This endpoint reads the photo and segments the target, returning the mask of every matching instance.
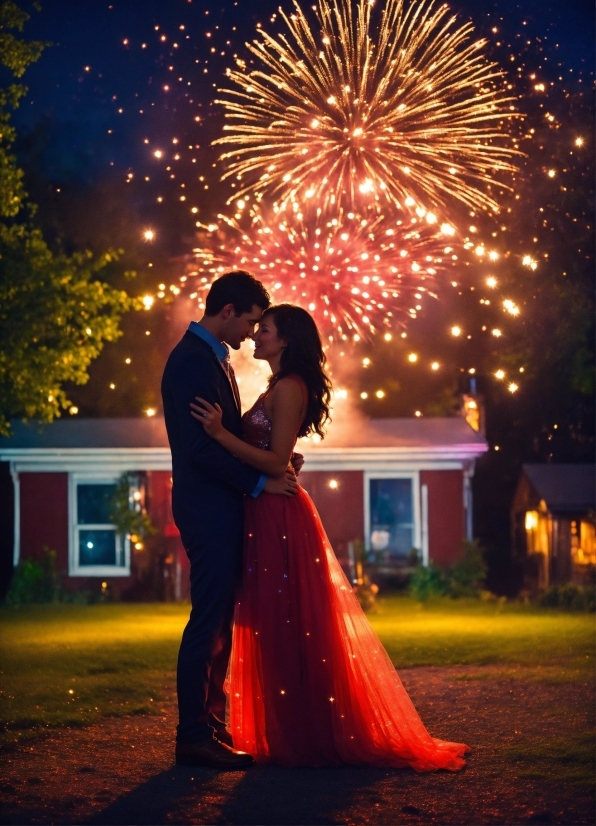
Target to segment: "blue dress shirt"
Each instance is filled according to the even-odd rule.
[[[187,330],[196,335],[208,344],[214,352],[218,359],[223,363],[229,354],[229,350],[226,344],[217,339],[213,334],[196,321],[191,321]],[[256,486],[250,495],[255,499],[261,493],[266,483],[268,477],[264,474],[262,474]]]

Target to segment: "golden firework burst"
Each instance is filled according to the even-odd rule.
[[[472,39],[473,27],[470,23],[458,24],[445,4],[438,6],[431,0],[407,3],[402,0],[387,0],[378,18],[370,0],[319,0],[314,9],[315,27],[296,3],[294,14],[279,13],[286,31],[273,35],[259,28],[259,38],[247,45],[257,64],[251,71],[241,59],[237,69],[227,71],[232,87],[220,90],[226,118],[225,135],[215,142],[226,146],[221,158],[227,165],[224,177],[238,179],[234,197],[251,192],[259,197],[267,193],[282,203],[296,200],[334,208],[392,204],[402,209],[413,201],[442,206],[454,197],[468,207],[499,211],[493,188],[505,186],[503,178],[515,171],[515,157],[518,153],[507,126],[516,115],[513,97],[507,93],[501,70],[485,56],[485,39]]]

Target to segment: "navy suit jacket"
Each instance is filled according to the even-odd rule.
[[[215,549],[221,542],[233,541],[232,537],[241,536],[243,516],[243,494],[252,494],[261,477],[260,472],[237,459],[206,434],[201,424],[190,415],[190,404],[198,395],[212,404],[218,403],[223,410],[223,427],[241,438],[241,413],[237,406],[229,379],[221,363],[209,345],[195,334],[188,330],[168,358],[162,380],[162,395],[165,420],[172,456],[173,478],[172,504],[173,516],[187,550],[198,541],[199,546]]]

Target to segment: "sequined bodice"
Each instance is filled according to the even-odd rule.
[[[244,440],[251,445],[264,450],[270,449],[272,423],[265,410],[264,405],[265,393],[259,397],[255,403],[242,417],[242,431]]]

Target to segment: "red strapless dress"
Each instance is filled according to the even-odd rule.
[[[333,552],[311,498],[301,487],[293,498],[262,493],[257,499],[246,497],[243,584],[236,606],[232,649],[228,679],[230,726],[235,747],[253,755],[257,761],[293,766],[317,766],[347,764],[366,764],[388,767],[411,767],[418,771],[457,770],[466,764],[462,757],[469,747],[430,737],[389,658],[367,620]],[[244,439],[262,449],[269,449],[271,428],[261,397],[243,417]]]

